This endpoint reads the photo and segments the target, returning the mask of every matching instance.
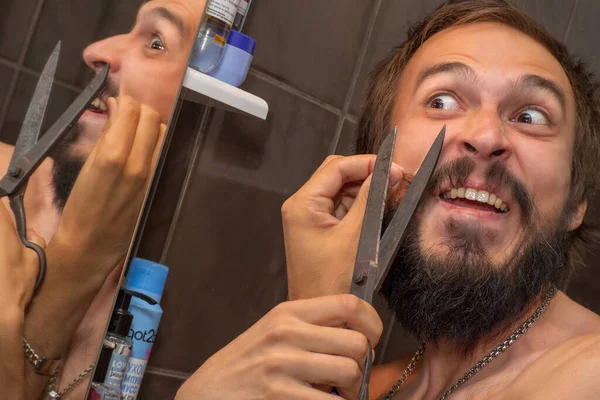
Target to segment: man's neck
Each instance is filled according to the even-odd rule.
[[[572,338],[592,332],[600,327],[600,319],[594,314],[575,303],[559,291],[543,315],[532,325],[530,329],[500,355],[453,393],[453,397],[460,399],[459,392],[472,394],[499,390],[513,380],[530,364],[546,351]],[[437,343],[427,343],[427,347],[413,374],[401,390],[405,399],[437,399],[469,371],[478,362],[509,336],[527,320],[541,304],[542,297],[526,308],[520,316],[502,329],[484,337],[467,354],[460,344],[442,340]],[[400,376],[408,364],[408,359],[379,367],[373,371],[371,385],[378,393],[385,394]],[[594,321],[588,325],[582,325],[582,320]]]
[[[543,292],[539,297],[523,310],[521,314],[495,331],[482,337],[466,351],[464,344],[451,341],[441,340],[436,343],[427,343],[427,348],[422,360],[422,367],[420,377],[416,377],[415,383],[427,388],[424,398],[437,398],[453,386],[480,361],[487,356],[518,329],[539,309],[547,293]],[[494,359],[492,368],[483,368],[463,386],[472,385],[507,371],[514,371],[516,367],[542,351],[546,344],[537,339],[546,332],[552,306],[552,301],[543,316],[534,323],[529,331],[520,337],[498,357]]]

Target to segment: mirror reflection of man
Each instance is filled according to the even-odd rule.
[[[120,164],[119,151],[126,147],[130,158],[136,158],[137,164],[130,168],[131,176],[147,175],[152,158],[154,142],[141,140],[146,131],[155,131],[157,124],[162,124],[161,133],[171,113],[206,0],[150,0],[140,8],[134,26],[129,33],[108,38],[92,44],[85,49],[83,56],[89,67],[98,72],[105,64],[111,64],[107,87],[80,118],[65,140],[31,178],[26,197],[26,210],[29,228],[36,232],[54,247],[75,245],[73,238],[86,237],[86,229],[93,230],[99,239],[104,225],[104,235],[112,231],[101,220],[105,209],[85,220],[74,211],[79,204],[81,213],[86,212],[82,203],[85,196],[79,196],[86,188],[82,181],[76,199],[67,202],[79,174],[88,159],[91,171],[86,176],[103,173],[101,167],[95,169],[87,157],[100,147],[117,169]],[[60,280],[60,272],[49,270],[45,283],[31,304],[25,325],[25,336],[41,356],[62,358],[63,363],[55,389],[57,393],[71,382],[95,360],[103,331],[117,287],[121,269],[117,267],[128,246],[135,218],[122,218],[125,209],[131,214],[140,210],[129,210],[134,203],[139,207],[141,200],[138,195],[137,202],[130,202],[121,210],[114,210],[115,220],[133,221],[128,225],[122,223],[122,244],[111,250],[114,254],[104,257],[106,265],[98,268],[89,268],[74,281]],[[37,376],[30,367],[28,374],[28,398],[38,398],[47,381],[47,377]],[[119,196],[125,201],[137,184],[133,178],[123,184],[124,190],[119,192],[115,182],[106,183],[114,190],[109,201],[117,205]],[[0,142],[0,170],[6,170],[13,150],[12,146]],[[89,377],[61,398],[82,398]],[[67,224],[71,234],[56,237],[57,229]],[[131,135],[110,134],[106,131],[120,129],[131,131]],[[77,307],[67,313],[65,306],[71,298]],[[97,143],[102,135],[109,136],[114,142]],[[110,106],[109,98],[117,98],[119,105]],[[88,192],[93,190],[93,183],[88,181]],[[86,201],[95,201],[89,192]],[[89,246],[102,247],[100,241]],[[102,259],[95,259],[94,264],[102,264]],[[79,243],[83,249],[86,244]]]

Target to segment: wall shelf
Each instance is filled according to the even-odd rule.
[[[266,101],[252,94],[188,67],[183,82],[182,93],[182,97],[186,100],[202,104],[216,108],[243,114],[251,115],[265,120],[268,113],[268,105]]]

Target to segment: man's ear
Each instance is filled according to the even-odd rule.
[[[583,221],[587,208],[587,201],[585,198],[574,211],[571,218],[569,222],[569,227],[568,231],[570,232],[580,227]]]

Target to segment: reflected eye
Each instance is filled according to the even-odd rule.
[[[155,36],[152,40],[150,44],[150,48],[154,50],[161,50],[161,51],[165,49],[164,45],[160,37],[159,36]]]
[[[538,110],[530,108],[531,109],[526,109],[520,112],[517,117],[512,120],[519,123],[535,125],[548,125],[549,123],[548,119],[544,113]]]
[[[429,102],[429,107],[431,108],[445,110],[457,110],[459,107],[458,103],[454,97],[450,95],[438,95]]]

